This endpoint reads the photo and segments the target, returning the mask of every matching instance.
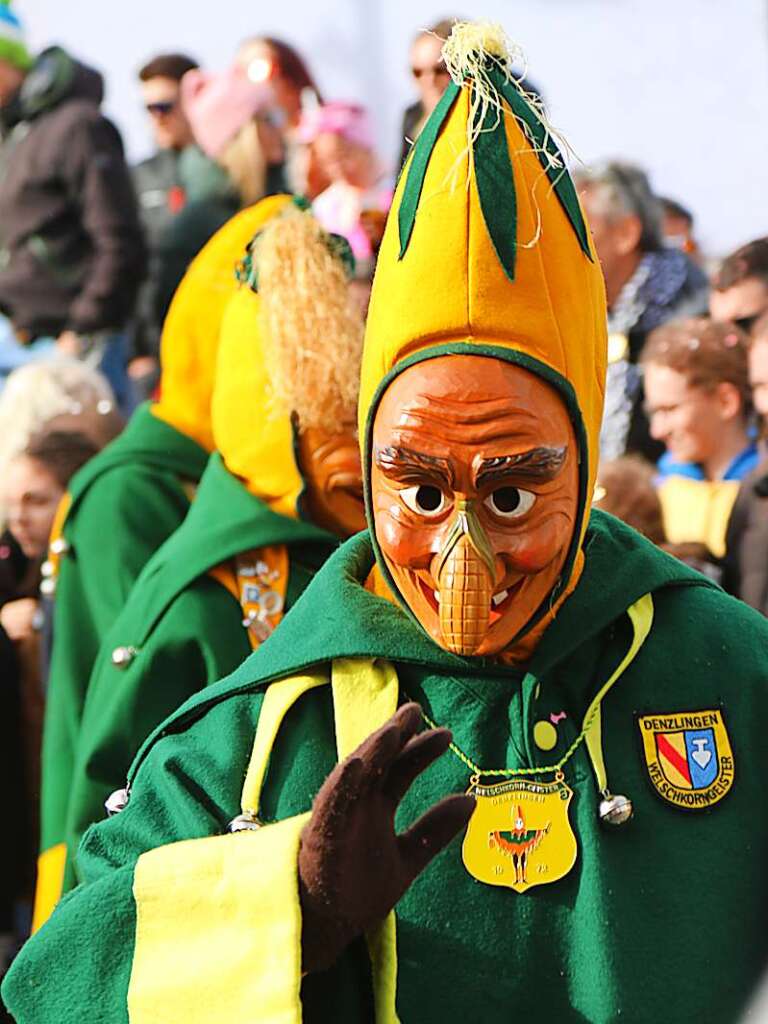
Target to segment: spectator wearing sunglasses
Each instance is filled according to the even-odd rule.
[[[412,145],[438,102],[450,79],[448,72],[442,60],[441,52],[443,44],[450,34],[455,18],[445,18],[437,22],[429,28],[419,31],[412,41],[409,53],[411,75],[418,95],[417,101],[407,108],[404,114],[402,126],[402,144],[398,164],[399,168],[404,163]]]
[[[183,54],[162,54],[155,57],[142,67],[139,72],[143,102],[150,121],[150,127],[157,150],[156,155],[138,166],[145,167],[171,154],[177,154],[193,141],[191,128],[182,108],[180,100],[180,83],[185,73],[200,66],[193,58]]]
[[[185,73],[198,67],[197,62],[183,53],[158,54],[142,67],[138,74],[142,97],[156,151],[132,169],[142,223],[149,250],[149,275],[140,293],[132,334],[132,349],[128,370],[137,400],[148,398],[159,377],[158,351],[161,327],[154,310],[154,289],[157,273],[158,248],[163,235],[184,204],[186,196],[180,173],[179,162],[182,151],[193,142],[192,131],[180,103],[180,82]]]
[[[604,275],[608,310],[609,346],[604,420],[600,438],[601,456],[608,461],[631,451],[656,461],[663,449],[649,436],[648,423],[643,413],[641,377],[636,362],[649,332],[672,319],[706,313],[708,286],[705,274],[682,251],[664,246],[662,232],[662,207],[643,170],[627,162],[605,162],[575,175]]]
[[[768,236],[747,243],[725,258],[714,276],[713,287],[710,297],[710,315],[716,319],[729,319],[750,334],[757,321],[768,309]]]
[[[455,23],[464,19],[454,17],[440,19],[429,28],[421,30],[413,39],[409,53],[411,76],[419,98],[404,111],[401,136],[402,142],[397,168],[402,168],[412,146],[441,97],[450,80],[450,76],[442,59],[442,46],[449,36]],[[525,90],[541,101],[542,97],[539,88],[529,80],[525,68],[513,67],[513,73],[517,79],[525,79]]]

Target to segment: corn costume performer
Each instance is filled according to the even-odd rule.
[[[150,557],[182,522],[213,447],[210,408],[221,317],[237,285],[232,269],[266,212],[252,206],[232,219],[202,249],[183,278],[169,310],[161,341],[161,394],[158,401],[140,406],[121,435],[75,475],[57,513],[49,560],[56,579],[53,646],[42,755],[41,842],[33,929],[47,918],[60,894],[65,870],[65,823],[76,748],[87,686],[100,644],[124,605],[133,584]],[[285,199],[271,199],[276,211]]]
[[[545,156],[555,151],[543,125],[511,79],[500,33],[479,26],[456,26],[444,52],[454,80],[422,132],[401,176],[378,263],[363,359],[360,418],[370,531],[347,542],[318,573],[280,629],[230,677],[189,702],[148,740],[131,769],[131,798],[124,812],[87,832],[79,853],[83,882],[14,963],[3,992],[19,1024],[104,1020],[196,1024],[235,1020],[420,1022],[734,1020],[765,965],[768,831],[763,795],[766,639],[765,621],[610,517],[588,510],[595,473],[605,368],[605,307],[599,270],[569,176]]]
[[[123,785],[132,761],[146,735],[190,696],[235,669],[271,632],[342,538],[365,527],[359,452],[354,430],[364,323],[353,307],[344,267],[318,223],[286,198],[283,210],[275,216],[273,199],[264,202],[268,222],[253,242],[251,279],[258,278],[258,295],[245,283],[230,301],[223,319],[212,405],[213,437],[217,448],[201,480],[193,506],[183,524],[150,561],[100,651],[88,690],[71,790],[68,819],[68,889],[74,881],[74,855],[85,827],[104,817],[105,798]],[[324,529],[312,522],[313,496],[323,491]],[[271,335],[269,323],[277,324],[278,337]]]

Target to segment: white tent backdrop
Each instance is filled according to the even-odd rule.
[[[242,37],[258,33],[281,35],[305,53],[327,97],[360,99],[373,110],[383,158],[394,160],[400,114],[411,96],[406,50],[413,31],[447,14],[498,19],[528,53],[530,73],[547,98],[551,115],[585,161],[615,155],[641,162],[649,171],[657,190],[678,199],[694,211],[705,248],[718,255],[749,239],[768,232],[767,168],[768,164],[768,33],[764,0],[511,0],[460,0],[455,9],[429,0],[284,0],[276,2],[145,0],[117,3],[112,0],[15,0],[35,48],[57,41],[104,72],[108,83],[107,109],[121,128],[132,160],[147,153],[148,140],[135,79],[136,68],[157,51],[185,50],[210,67],[225,67]]]

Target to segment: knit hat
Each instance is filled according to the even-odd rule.
[[[24,40],[21,22],[11,9],[9,0],[0,0],[0,59],[21,70],[27,70],[33,62]]]
[[[269,108],[274,102],[273,88],[267,82],[252,82],[241,68],[231,68],[221,73],[210,73],[197,69],[189,71],[181,80],[181,96],[183,109],[189,121],[197,144],[211,158],[217,158],[245,124],[259,112]]]
[[[300,142],[311,143],[321,134],[327,133],[341,136],[349,142],[365,148],[372,148],[374,143],[373,133],[369,118],[365,108],[357,104],[341,101],[334,101],[323,105],[303,110],[298,130],[298,138]]]

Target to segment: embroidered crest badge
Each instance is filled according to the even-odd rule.
[[[703,810],[719,802],[731,789],[734,779],[734,760],[729,738],[721,709],[638,716],[645,761],[651,783],[659,796],[680,809],[689,810]]]

